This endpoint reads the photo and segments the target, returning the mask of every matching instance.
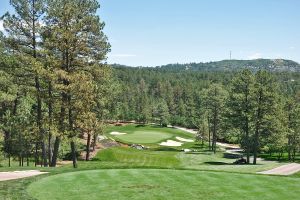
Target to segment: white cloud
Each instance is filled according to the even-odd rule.
[[[121,58],[127,58],[131,57],[135,57],[138,55],[132,54],[113,54],[111,55],[110,56],[110,57]]]
[[[289,49],[294,50],[296,48],[294,46],[290,46]]]
[[[0,20],[0,31],[4,31],[3,22],[3,20]]]
[[[260,53],[255,53],[253,54],[248,56],[248,59],[258,59],[262,58],[262,54]]]

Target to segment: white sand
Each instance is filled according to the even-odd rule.
[[[190,139],[183,138],[179,137],[176,137],[177,140],[184,142],[194,142],[194,140]]]
[[[168,140],[165,142],[160,143],[161,146],[181,146],[183,143],[172,140]]]
[[[111,132],[110,135],[124,135],[128,133],[115,132]]]
[[[4,181],[9,180],[18,179],[28,177],[34,176],[47,173],[49,172],[41,172],[37,170],[29,170],[27,171],[21,171],[5,172],[0,172],[0,181]]]

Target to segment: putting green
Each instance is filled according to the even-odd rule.
[[[238,200],[242,199],[253,200],[261,199],[268,200],[294,200],[299,198],[300,194],[300,178],[294,178],[258,175],[242,174],[238,174],[219,172],[208,172],[181,170],[135,169],[113,169],[109,170],[101,170],[83,171],[61,174],[47,177],[40,180],[29,185],[28,191],[31,196],[39,200],[47,200],[50,198],[54,200],[79,200],[83,199],[96,200],[100,199],[137,200],[143,199],[152,200],[176,200],[187,199],[210,200],[214,199],[227,200]]]
[[[132,133],[124,135],[119,135],[115,137],[127,143],[131,143],[148,144],[157,143],[164,140],[168,139],[174,136],[173,134],[159,131],[135,131]]]

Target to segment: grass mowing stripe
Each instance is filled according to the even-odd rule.
[[[86,198],[86,193],[90,194],[87,199],[116,199],[120,200],[127,199],[147,199],[151,200],[162,199],[170,200],[191,199],[204,199],[209,200],[214,199],[235,200],[245,197],[250,200],[264,199],[268,200],[295,199],[300,195],[299,186],[300,188],[300,179],[272,176],[227,173],[219,172],[208,172],[177,170],[154,170],[138,169],[112,170],[104,170],[82,171],[74,173],[51,176],[43,179],[30,185],[28,190],[33,196],[39,200],[47,199],[44,193],[52,192],[52,199],[61,199],[66,200],[70,199],[69,193],[73,191],[72,200],[74,200]],[[75,177],[76,181],[72,183],[74,190],[71,188],[69,176]],[[97,178],[93,181],[88,177]],[[54,182],[60,184],[50,184]]]

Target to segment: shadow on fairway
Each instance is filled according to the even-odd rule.
[[[137,128],[142,127],[144,127],[147,125],[143,124],[138,124],[134,126]]]
[[[223,154],[223,158],[234,159],[242,158],[241,157],[241,155],[237,154],[225,153]]]
[[[175,148],[169,147],[157,147],[159,148],[155,148],[154,151],[173,151],[180,152],[181,150]]]
[[[232,163],[218,162],[204,162],[205,164],[212,165],[234,165]]]

